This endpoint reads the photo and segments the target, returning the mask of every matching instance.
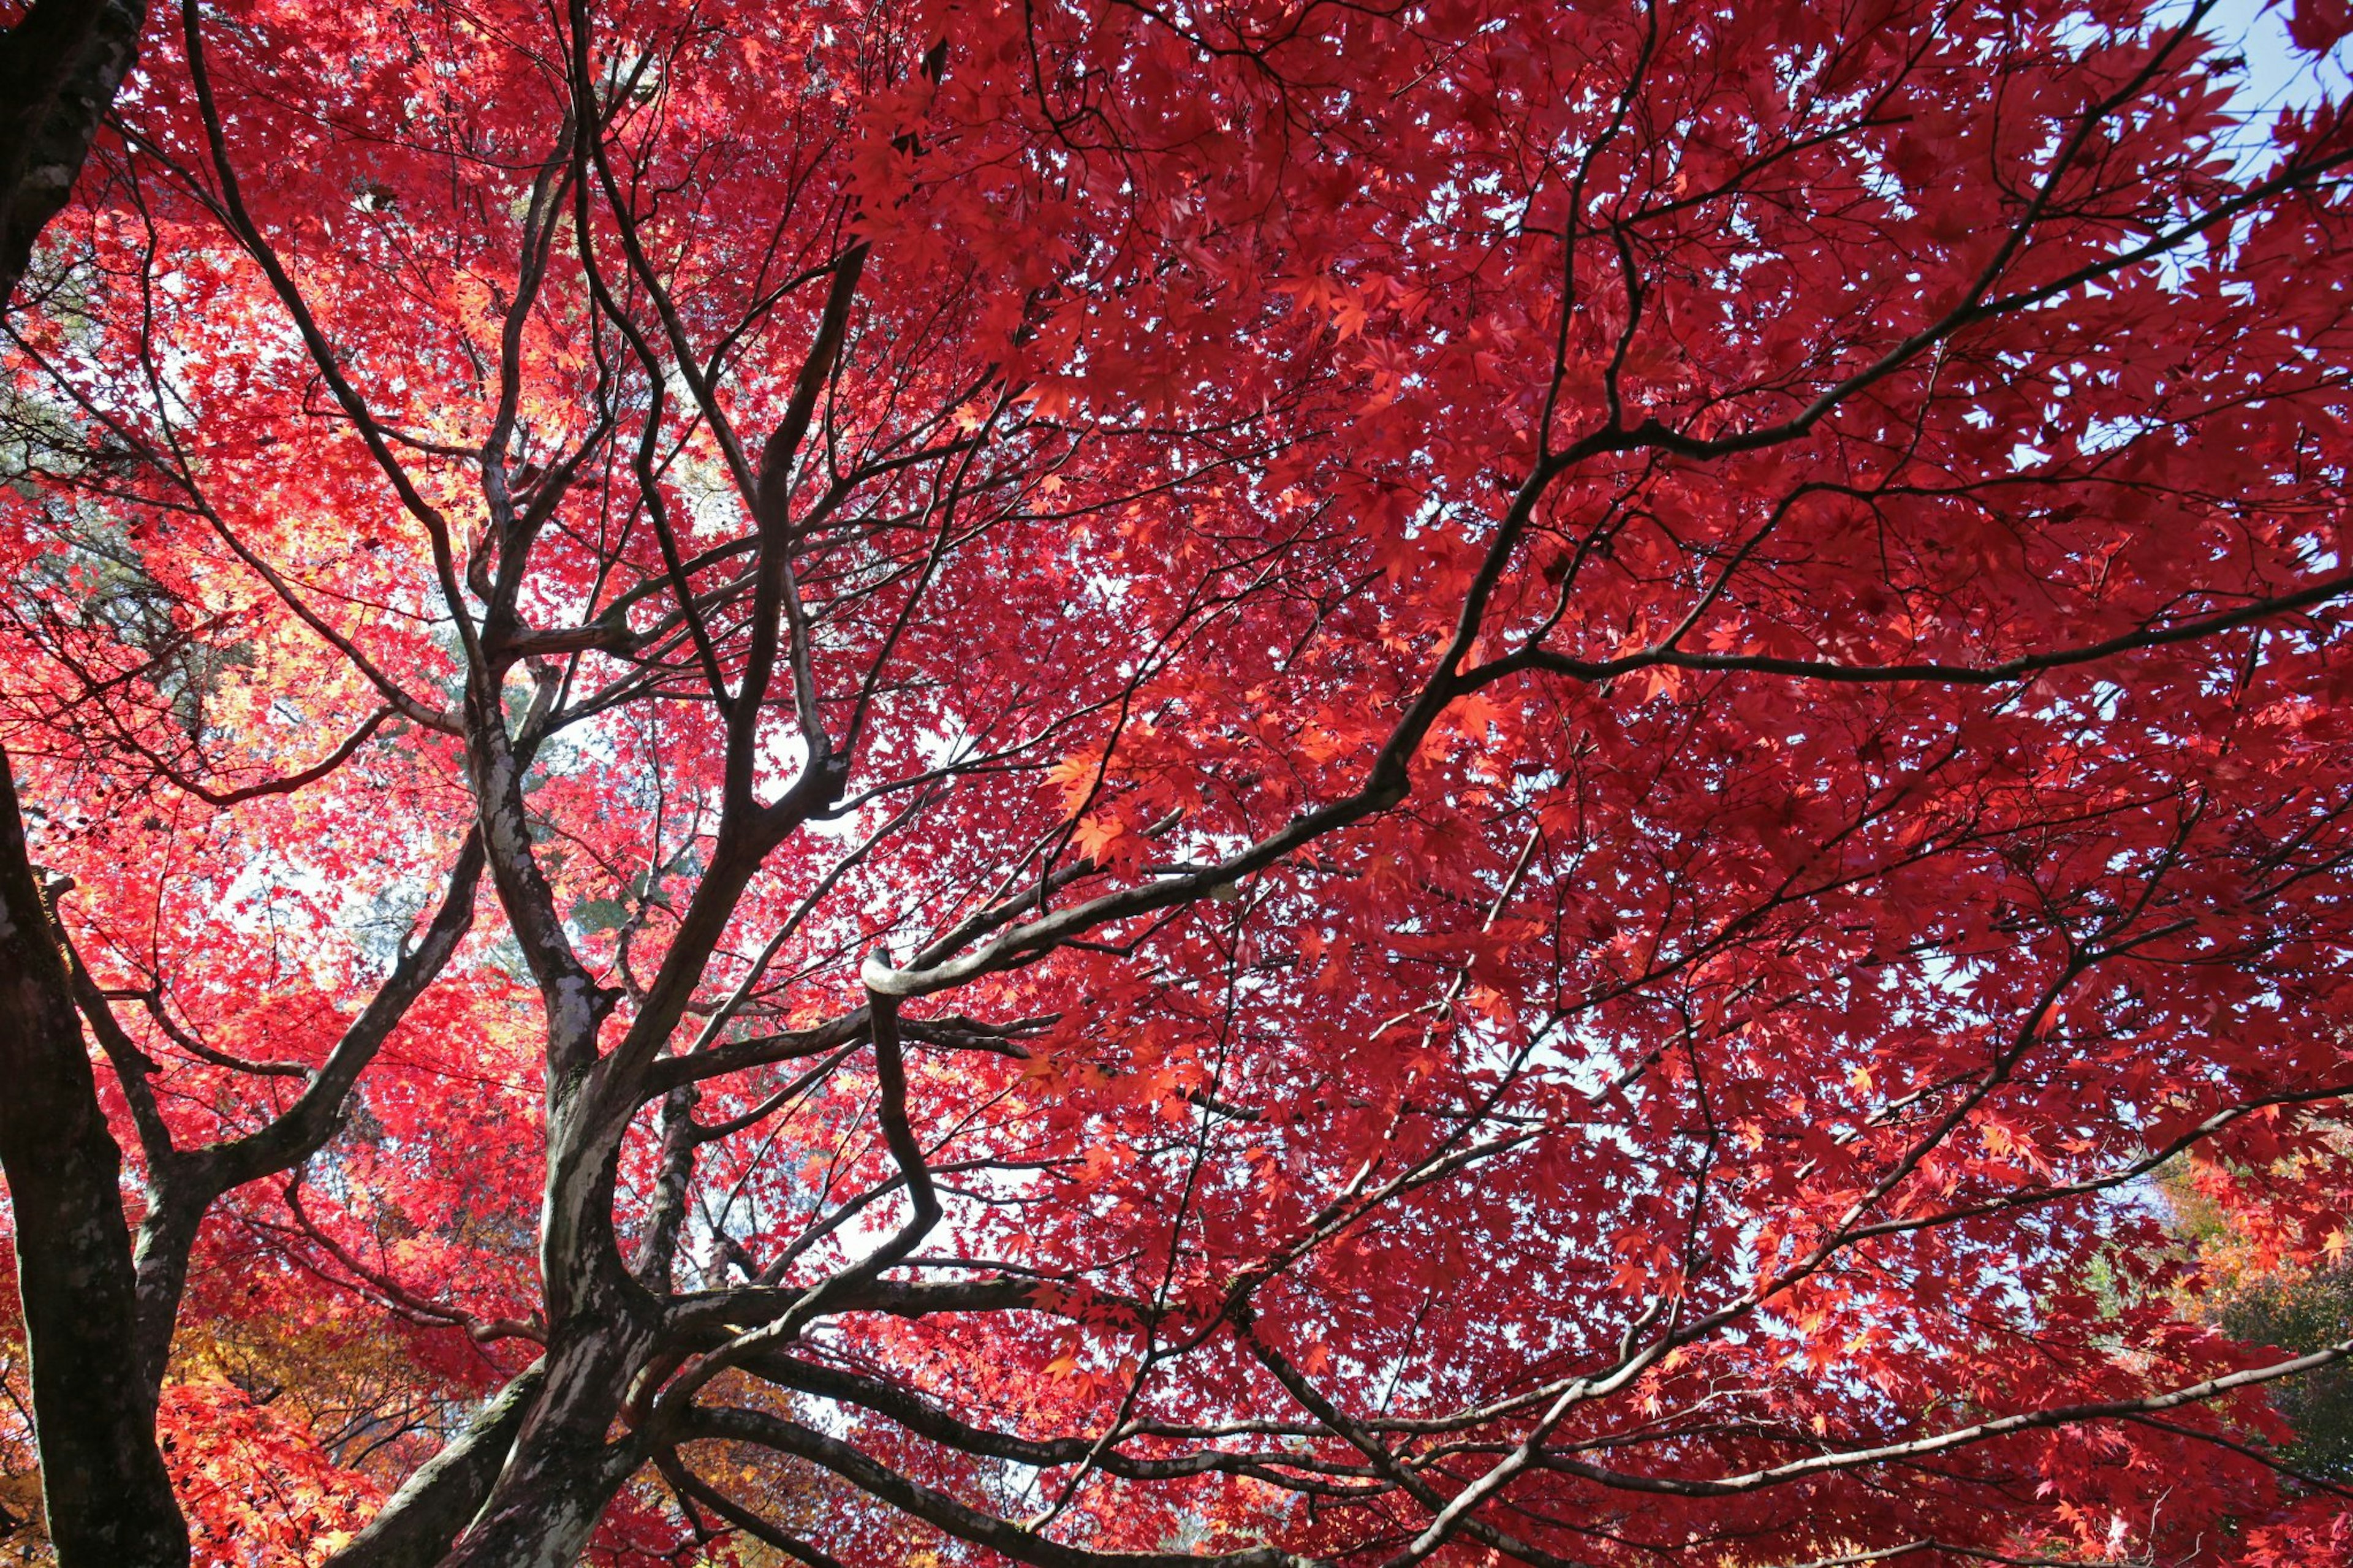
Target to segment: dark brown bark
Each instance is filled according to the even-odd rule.
[[[136,1294],[130,1234],[121,1207],[121,1157],[100,1105],[70,984],[26,843],[7,758],[0,752],[0,1166],[7,1179],[47,1521],[61,1568],[143,1568],[188,1563],[188,1537],[153,1436],[153,1390],[138,1367]],[[0,39],[0,309],[14,296],[39,233],[65,205],[100,123],[134,58],[144,16],[144,0],[39,0]]]
[[[30,862],[12,776],[0,752],[0,1167],[7,1178],[47,1518],[60,1568],[178,1568],[188,1562],[187,1536],[153,1435],[153,1405],[136,1357],[136,1300],[130,1234],[121,1205],[121,1156],[97,1098],[95,1078],[39,880]]]
[[[367,1528],[330,1559],[330,1568],[433,1568],[475,1516],[506,1462],[515,1438],[544,1382],[544,1365],[536,1364],[513,1380],[461,1436],[408,1479]]]
[[[139,1367],[152,1397],[162,1384],[195,1242],[215,1201],[237,1187],[293,1169],[316,1154],[341,1126],[345,1106],[360,1077],[416,1000],[438,976],[470,928],[483,861],[479,835],[470,837],[459,852],[438,911],[416,944],[405,952],[369,1004],[344,1031],[328,1058],[290,1108],[254,1132],[194,1150],[175,1150],[165,1141],[149,1150],[148,1210],[134,1253],[139,1300]],[[92,985],[85,994],[94,1019],[107,1005]]]
[[[696,1409],[690,1436],[757,1445],[823,1466],[866,1492],[952,1535],[1037,1568],[1320,1568],[1320,1562],[1264,1545],[1214,1556],[1186,1552],[1100,1552],[1063,1544],[1015,1522],[988,1514],[886,1467],[850,1444],[784,1417],[756,1410],[722,1407]]]
[[[647,1310],[649,1301],[630,1281],[590,1296],[576,1319],[559,1326],[550,1342],[544,1386],[533,1402],[480,1513],[444,1559],[442,1568],[568,1568],[585,1548],[612,1495],[648,1457],[641,1439],[607,1440],[625,1394],[647,1363],[656,1344],[656,1327]]]
[[[26,15],[0,38],[0,308],[13,297],[40,231],[65,205],[100,123],[135,57],[145,12],[144,0],[37,0]]]

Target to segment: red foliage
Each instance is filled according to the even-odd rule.
[[[606,1510],[599,1560],[646,1563],[784,1531],[849,1563],[911,1563],[958,1537],[976,1561],[1253,1563],[2316,1562],[2344,1550],[2342,1519],[2267,1467],[2269,1359],[2181,1316],[2137,1182],[2194,1147],[2260,1204],[2284,1256],[2341,1247],[2353,804],[2348,476],[2352,142],[2335,102],[2244,119],[2215,46],[2125,1],[1057,6],[992,0],[376,6],[237,0],[168,18],[16,316],[5,437],[24,479],[0,496],[0,720],[75,946],[137,1052],[112,1051],[125,1146],[230,1140],[289,1110],[419,943],[470,842],[488,845],[480,911],[350,1089],[340,1132],[300,1168],[228,1192],[200,1247],[182,1332],[349,1335],[437,1413],[389,1447],[312,1437],[217,1382],[177,1385],[168,1422],[229,1462],[367,1510],[543,1342],[552,1386],[455,1564],[587,1550],[571,1500]],[[2294,37],[2322,50],[2348,30],[2343,5],[2298,1]]]

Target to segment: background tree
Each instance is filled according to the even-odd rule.
[[[809,1562],[1016,1561],[1052,1568],[1450,1562],[2307,1561],[2337,1526],[2270,1467],[2268,1385],[2353,1355],[2344,1341],[2285,1360],[2221,1335],[2163,1288],[2102,1296],[2091,1266],[2120,1254],[2164,1285],[2157,1213],[2112,1199],[2189,1151],[2249,1172],[2287,1256],[2322,1257],[2344,1221],[2321,1113],[2353,1090],[2341,994],[2353,768],[2344,707],[2348,130],[2336,100],[2245,117],[2208,6],[2154,19],[2136,5],[998,5],[351,6],[185,0],[13,318],[0,691],[53,909],[10,937],[79,1010],[141,1190],[130,1317],[84,1322],[162,1427],[206,1553],[458,1567],[759,1549]],[[2308,2],[2294,35],[2326,51],[2347,18]]]
[[[2346,1267],[2341,1232],[2317,1258],[2299,1257],[2293,1230],[2274,1226],[2261,1197],[2272,1184],[2211,1162],[2189,1161],[2161,1174],[2160,1189],[2170,1228],[2197,1268],[2181,1285],[2197,1310],[2236,1340],[2303,1354],[2353,1336],[2353,1269]],[[2339,1363],[2291,1381],[2274,1391],[2273,1403],[2288,1428],[2283,1456],[2306,1485],[2324,1489],[2353,1479],[2353,1366]],[[2319,1154],[2306,1157],[2327,1163],[2324,1180],[2344,1181],[2348,1131],[2341,1124],[2332,1129]]]

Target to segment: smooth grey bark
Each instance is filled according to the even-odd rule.
[[[657,1330],[647,1300],[599,1300],[592,1297],[581,1313],[551,1336],[544,1384],[517,1433],[505,1464],[471,1526],[439,1562],[447,1568],[566,1568],[578,1560],[614,1492],[647,1458],[637,1442],[611,1443],[607,1436],[626,1394],[654,1352]]]

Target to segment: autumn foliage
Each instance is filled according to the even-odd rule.
[[[2346,1246],[2353,948],[2353,126],[2328,91],[2254,103],[2234,50],[2257,17],[2123,0],[862,0],[186,2],[149,15],[139,65],[9,308],[0,413],[0,721],[57,967],[125,1175],[124,1422],[150,1429],[200,1563],[1031,1563],[1042,1568],[2327,1563],[2353,1551],[2341,1489],[2295,1467],[2273,1384],[2353,1353],[2353,1327],[2299,1358],[2199,1309],[2198,1254],[2166,1243],[2158,1171],[2238,1215],[2248,1269],[2332,1270]],[[16,1320],[0,1318],[0,1472],[29,1479],[41,1425]],[[2338,0],[2298,0],[2287,31],[2317,58],[2353,26]]]

